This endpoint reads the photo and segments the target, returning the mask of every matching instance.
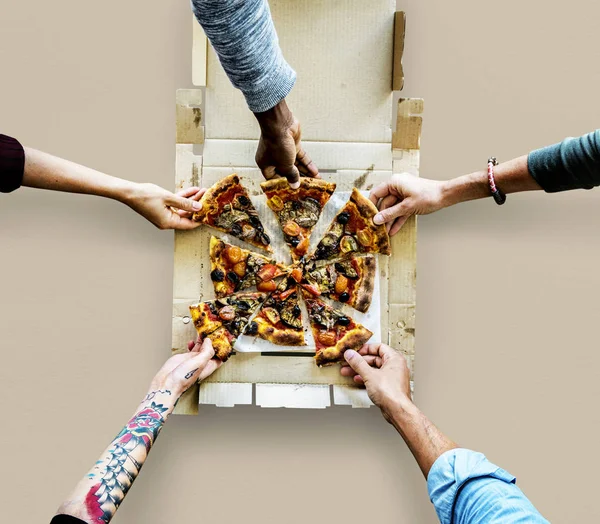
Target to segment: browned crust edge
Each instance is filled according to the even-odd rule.
[[[355,299],[353,304],[350,304],[353,308],[363,313],[367,312],[370,306],[373,296],[375,284],[376,272],[376,258],[372,255],[358,258],[361,272],[361,276],[358,285],[355,289]]]
[[[316,364],[320,366],[342,361],[344,352],[349,349],[358,349],[372,337],[373,333],[362,325],[357,324],[354,329],[348,332],[337,342],[336,346],[330,348],[326,348],[318,352],[315,356]]]
[[[236,340],[235,336],[233,342],[229,342],[228,338],[222,334],[223,331],[227,331],[223,325],[222,327],[215,331],[209,334],[206,338],[209,338],[213,344],[215,352],[215,358],[222,361],[222,362],[226,362],[233,351],[233,346]],[[219,342],[215,342],[215,338],[219,340]]]
[[[242,187],[247,194],[247,191],[242,186],[238,175],[234,173],[215,183],[206,191],[200,200],[202,206],[201,210],[193,214],[193,220],[205,223],[210,212],[212,210],[216,208],[216,201],[219,195],[234,185],[238,185]]]
[[[271,325],[269,321],[261,317],[256,317],[252,320],[258,324],[258,333],[257,335],[267,341],[277,345],[290,346],[300,346],[305,345],[304,333],[302,329],[298,331],[287,328],[285,330],[277,329]]]
[[[378,213],[378,209],[369,199],[362,195],[357,188],[353,188],[352,194],[350,200],[355,206],[360,215],[366,218],[371,219]],[[370,220],[368,220],[369,226],[375,234],[377,247],[374,251],[387,255],[391,255],[391,247],[389,237],[385,225],[376,225]]]
[[[325,180],[307,177],[300,177],[300,187],[297,191],[304,189],[319,189],[332,195],[337,185],[333,182],[327,182]],[[272,179],[261,183],[261,189],[266,193],[271,191],[275,191],[289,189],[289,184],[286,178],[279,177],[279,178]]]

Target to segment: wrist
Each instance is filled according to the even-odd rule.
[[[170,408],[174,407],[180,397],[182,392],[174,388],[158,387],[150,387],[147,394],[143,398],[141,404],[149,404],[153,402],[156,404],[161,404]]]
[[[410,424],[419,414],[419,410],[411,400],[407,397],[405,397],[391,401],[382,408],[385,417],[388,421],[391,424],[399,430],[407,424]]]
[[[286,133],[293,125],[294,121],[293,115],[286,103],[285,99],[283,99],[274,107],[264,112],[254,114],[259,124],[261,130],[261,134],[265,137],[276,137]]]
[[[442,207],[448,207],[466,201],[490,196],[487,175],[487,173],[481,171],[466,175],[442,182],[441,198],[442,202]]]
[[[135,182],[116,178],[114,183],[110,190],[106,196],[120,202],[130,206],[140,194],[140,184]]]

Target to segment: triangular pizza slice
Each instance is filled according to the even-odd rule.
[[[208,189],[201,199],[202,209],[193,214],[193,220],[201,222],[268,251],[272,251],[269,237],[264,231],[264,227],[258,216],[257,211],[251,201],[248,192],[241,184],[237,174],[233,174],[218,182]]]
[[[286,268],[278,264],[273,260],[264,256],[225,242],[213,236],[210,241],[211,279],[213,283],[216,297],[220,298],[249,288],[256,285],[259,292],[272,292],[277,288],[276,278],[286,274]]]
[[[276,345],[293,346],[305,345],[301,308],[299,302],[298,284],[293,278],[287,277],[280,283],[276,291],[267,298],[259,312],[250,323],[245,334],[250,335],[256,335]]]
[[[342,361],[344,352],[348,349],[358,349],[370,339],[373,333],[344,313],[326,304],[303,290],[304,299],[307,306],[308,316],[315,341],[317,351],[315,356],[316,364],[320,366]]]
[[[375,205],[367,198],[354,188],[348,202],[337,214],[328,230],[316,248],[314,255],[315,260],[332,260],[347,257],[353,254],[368,253],[379,253],[387,255],[391,254],[390,240],[385,225],[375,225],[372,219],[378,211]]]
[[[364,313],[369,309],[373,296],[376,274],[376,258],[372,255],[355,256],[330,264],[320,266],[314,261],[308,261],[303,272],[302,287],[316,297],[322,295],[340,302],[345,303],[357,310]]]
[[[221,298],[211,301],[206,301],[190,306],[192,320],[201,339],[211,338],[215,352],[215,357],[224,362],[228,359],[233,349],[235,342],[246,326],[249,318],[253,315],[267,295],[260,293],[242,293]]]
[[[261,183],[261,187],[267,198],[267,204],[275,214],[282,228],[285,240],[292,252],[292,256],[295,261],[301,259],[308,251],[310,235],[321,214],[323,208],[335,190],[336,184],[313,178],[300,177],[300,188],[295,190],[291,189],[286,178],[278,178]]]

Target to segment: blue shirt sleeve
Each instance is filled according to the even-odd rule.
[[[459,524],[500,523],[507,524],[527,522],[531,524],[548,523],[515,484],[516,478],[487,460],[483,454],[465,449],[454,449],[442,454],[432,466],[427,479],[428,493],[442,524]]]

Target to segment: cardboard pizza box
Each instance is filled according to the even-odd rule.
[[[395,11],[395,0],[348,0],[342,4],[321,0],[270,0],[270,6],[284,55],[298,73],[298,81],[287,101],[302,125],[304,147],[319,168],[323,178],[336,182],[338,191],[350,191],[354,187],[367,191],[396,172],[409,172],[418,176],[423,100],[395,98],[392,89],[401,90],[404,81],[402,66],[405,20],[404,13]],[[253,197],[259,198],[262,177],[254,162],[259,129],[241,94],[231,86],[200,26],[193,20],[192,80],[198,88],[177,91],[176,190],[195,185],[208,187],[225,176],[237,172]],[[276,346],[273,352],[236,352],[227,363],[199,386],[190,389],[179,402],[175,413],[196,414],[200,403],[226,407],[253,404],[264,407],[323,408],[333,405],[369,407],[371,403],[365,391],[340,374],[338,365],[320,368],[314,364],[314,347],[298,348],[294,351],[277,351]],[[381,339],[407,356],[411,370],[414,362],[416,258],[416,221],[413,217],[392,240],[392,257],[378,256],[380,283],[376,300],[380,318]],[[172,352],[187,351],[187,342],[197,336],[187,308],[192,303],[213,298],[208,243],[214,231],[202,227],[190,232],[175,232],[175,251]],[[263,222],[275,219],[262,214]]]

